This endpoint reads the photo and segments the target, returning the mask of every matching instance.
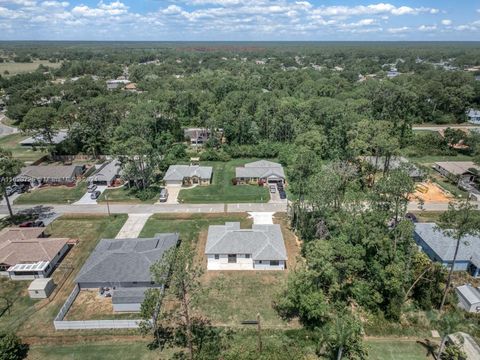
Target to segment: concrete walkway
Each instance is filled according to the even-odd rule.
[[[128,214],[128,218],[127,220],[119,232],[116,237],[117,239],[130,238],[137,238],[144,226],[148,219],[152,214]]]
[[[249,216],[249,217],[253,218],[253,223],[256,224],[273,224],[273,218],[274,212],[248,212]]]

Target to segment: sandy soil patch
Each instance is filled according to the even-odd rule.
[[[424,182],[416,185],[416,190],[413,194],[411,198],[413,200],[420,199],[426,202],[448,202],[452,200],[453,196],[441,188],[436,184],[432,182]]]

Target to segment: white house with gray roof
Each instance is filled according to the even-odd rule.
[[[475,109],[471,108],[467,113],[468,121],[469,122],[473,124],[480,124],[480,110]]]
[[[202,185],[207,185],[211,184],[211,181],[213,172],[213,168],[208,166],[190,165],[171,165],[168,169],[163,179],[167,186],[190,186],[195,184]]]
[[[92,289],[109,288],[112,292],[112,301],[115,311],[139,311],[146,289],[159,286],[152,281],[150,270],[151,265],[161,259],[166,251],[177,245],[179,238],[179,233],[156,234],[153,238],[123,239],[102,239],[87,260],[77,276],[75,281],[81,289]]]
[[[112,186],[117,178],[119,178],[121,171],[121,165],[118,160],[114,159],[114,160],[104,162],[104,163],[97,167],[92,175],[88,177],[87,181],[92,184],[101,185]]]
[[[268,184],[285,183],[285,175],[284,170],[281,164],[274,162],[266,160],[260,160],[254,162],[248,163],[241,167],[236,167],[236,178],[237,184],[248,184],[257,183],[261,181]]]
[[[416,242],[432,261],[436,261],[441,263],[447,267],[452,267],[456,244],[456,240],[449,236],[445,235],[442,231],[438,229],[436,223],[415,223],[414,238]],[[454,271],[468,271],[472,276],[476,277],[480,276],[480,237],[476,236],[467,236],[462,239],[455,262]]]
[[[286,267],[287,255],[283,237],[279,224],[267,225],[254,224],[251,229],[240,229],[240,222],[228,222],[223,225],[213,225],[209,226],[208,234],[205,252],[207,259],[207,270],[284,270]]]

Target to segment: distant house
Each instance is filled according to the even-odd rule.
[[[469,284],[465,284],[456,288],[456,293],[459,301],[458,306],[466,311],[476,313],[480,313],[480,289]]]
[[[387,76],[388,78],[392,78],[396,77],[401,74],[397,71],[397,69],[396,68],[392,68],[391,70],[387,72]]]
[[[44,184],[75,184],[77,177],[82,175],[85,169],[85,165],[36,165],[34,166],[27,166],[21,169],[21,173],[13,179],[14,183],[19,184],[28,184],[34,187]]]
[[[452,181],[457,182],[465,182],[469,183],[474,181],[477,175],[476,171],[480,171],[480,167],[471,161],[456,161],[454,162],[449,161],[445,162],[438,162],[434,163],[433,168],[439,172],[439,173]]]
[[[129,84],[125,85],[124,90],[132,92],[138,92],[137,84],[135,83],[127,83]]]
[[[102,164],[96,169],[92,175],[88,177],[87,181],[92,184],[101,185],[111,186],[114,184],[115,180],[119,178],[121,172],[121,168],[119,160],[110,160],[112,161],[107,161]]]
[[[205,144],[208,140],[214,136],[218,137],[219,140],[221,140],[223,136],[223,129],[217,129],[213,130],[205,128],[197,128],[191,127],[193,128],[184,128],[184,138],[189,141],[191,146],[201,146]]]
[[[265,160],[260,160],[254,162],[248,163],[241,167],[236,167],[236,178],[237,184],[250,184],[257,183],[261,181],[268,184],[285,183],[285,174],[282,165],[278,163]]]
[[[23,140],[18,143],[22,146],[34,146],[45,145],[47,142],[43,136],[34,136]],[[52,137],[52,144],[59,144],[65,140],[68,136],[68,135],[67,131],[59,131],[57,134]]]
[[[213,169],[212,167],[203,166],[195,165],[171,165],[168,169],[163,179],[166,185],[175,186],[190,186],[196,184],[203,185],[207,185],[211,184]]]
[[[436,231],[436,223],[415,223],[414,238],[416,242],[429,257],[433,261],[439,262],[448,267],[452,266],[455,249],[456,245],[456,241],[451,237],[445,235],[440,231]],[[480,277],[480,237],[476,236],[468,236],[463,239],[460,245],[455,263],[454,271],[466,271],[475,277]]]
[[[23,280],[48,277],[53,271],[57,264],[68,251],[72,241],[67,238],[47,238],[43,237],[43,228],[5,228],[0,233],[0,275],[8,276],[14,280]]]
[[[207,258],[207,270],[284,270],[286,267],[287,255],[283,237],[281,230],[280,225],[276,224],[272,225],[262,225],[254,224],[251,229],[240,229],[240,223],[236,222],[228,222],[223,225],[213,225],[209,226],[207,241],[205,251]]]
[[[156,235],[152,238],[120,239],[102,239],[91,254],[80,271],[75,281],[80,289],[92,289],[107,288],[112,290],[112,300],[114,311],[139,311],[144,298],[144,294],[147,289],[158,287],[151,278],[150,266],[161,259],[166,251],[178,245],[179,240],[179,233],[163,233]]]
[[[113,80],[109,80],[106,82],[108,91],[109,90],[114,90],[119,88],[123,88],[130,83],[130,81],[125,79],[111,79]]]
[[[394,170],[402,168],[406,170],[410,177],[415,180],[421,180],[425,175],[423,171],[413,164],[408,161],[405,157],[395,156],[390,158],[388,164],[388,168]],[[385,157],[366,156],[361,159],[377,170],[378,171],[384,171],[385,165]]]
[[[469,122],[473,124],[480,124],[480,110],[474,109],[471,108],[467,113],[468,121]]]

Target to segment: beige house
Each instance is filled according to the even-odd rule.
[[[285,183],[285,175],[284,170],[281,164],[273,162],[266,160],[261,160],[249,163],[248,163],[241,167],[236,167],[236,178],[237,184],[256,184],[260,181],[266,184],[272,184]]]
[[[212,180],[213,168],[204,166],[194,165],[171,165],[168,169],[163,179],[167,186],[191,186],[196,184],[201,185],[210,185]]]

